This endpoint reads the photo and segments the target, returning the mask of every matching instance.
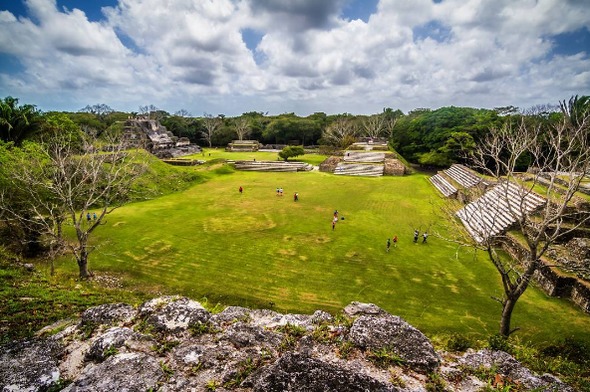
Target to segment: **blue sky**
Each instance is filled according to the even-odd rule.
[[[89,104],[105,103],[118,110],[137,111],[139,106],[152,105],[170,112],[184,109],[199,117],[205,113],[236,115],[250,111],[307,115],[315,112],[368,114],[381,112],[386,106],[406,112],[418,107],[464,106],[489,108],[511,105],[526,108],[538,104],[555,103],[576,94],[590,95],[590,9],[586,0],[326,0],[167,0],[0,0],[0,97],[15,96],[44,110],[77,110]]]

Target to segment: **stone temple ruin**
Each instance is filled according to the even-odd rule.
[[[131,118],[125,121],[124,125],[123,134],[124,141],[128,147],[137,148],[143,148],[160,158],[174,158],[201,152],[201,148],[195,144],[191,144],[189,138],[175,136],[156,120],[141,117],[136,118]]]
[[[443,196],[456,199],[464,205],[456,214],[474,240],[479,243],[489,239],[496,239],[513,258],[520,259],[526,250],[507,232],[513,227],[522,213],[533,215],[546,204],[547,200],[531,190],[516,183],[507,181],[492,183],[483,178],[477,173],[462,165],[454,164],[450,168],[441,171],[430,178],[431,183]],[[582,227],[564,237],[563,242],[555,243],[546,255],[550,260],[541,260],[545,264],[535,272],[535,281],[548,295],[569,298],[584,311],[590,313],[590,242],[587,227]],[[578,199],[575,206],[569,208],[581,211],[589,210],[588,202]],[[524,174],[523,181],[527,178]]]

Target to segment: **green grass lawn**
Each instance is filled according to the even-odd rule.
[[[165,293],[176,293],[223,304],[271,308],[279,311],[310,313],[319,308],[335,313],[351,301],[372,302],[401,317],[428,334],[455,332],[482,337],[497,333],[501,306],[489,297],[502,295],[499,276],[485,256],[433,236],[424,244],[412,244],[412,229],[436,231],[451,237],[439,212],[440,198],[425,175],[418,174],[402,177],[363,178],[339,176],[319,172],[285,173],[234,172],[226,167],[210,166],[207,175],[209,179],[179,192],[148,201],[130,204],[109,215],[107,223],[93,234],[92,243],[96,246],[89,263],[91,271],[123,275],[129,287],[154,287]],[[524,338],[539,342],[565,336],[588,338],[589,317],[566,301],[548,297],[536,288],[530,288],[516,307],[512,325],[523,328],[517,334]],[[60,271],[76,274],[76,263],[69,257],[57,261]],[[398,246],[385,253],[386,239],[394,235],[399,237]],[[331,224],[334,208],[344,217],[332,232]],[[286,195],[278,198],[274,190],[283,186]],[[294,203],[292,195],[298,191],[300,202]],[[244,188],[244,194],[237,193],[240,186]],[[267,159],[255,154],[257,160]]]
[[[216,159],[243,160],[274,161],[278,160],[278,152],[269,152],[265,151],[259,152],[229,152],[222,148],[204,148],[202,154],[195,154],[187,157],[206,161],[210,161]],[[314,165],[318,165],[326,159],[326,155],[314,154],[306,154],[294,158],[290,158],[289,161],[304,162]]]

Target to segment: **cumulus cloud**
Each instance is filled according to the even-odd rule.
[[[366,22],[357,18],[342,19],[342,10],[351,0],[296,0],[285,2],[266,0],[119,0],[115,6],[103,8],[103,19],[90,21],[82,9],[59,9],[55,0],[25,0],[29,15],[18,17],[8,10],[0,10],[0,54],[17,59],[23,68],[18,71],[0,69],[0,94],[31,97],[40,96],[55,104],[57,96],[70,111],[96,101],[126,110],[135,110],[138,105],[150,103],[170,111],[183,107],[194,113],[209,112],[233,115],[252,110],[269,111],[275,113],[295,111],[306,114],[316,111],[370,113],[389,107],[411,110],[416,107],[455,105],[489,107],[512,104],[522,106],[555,101],[573,94],[587,94],[590,89],[590,54],[581,50],[569,56],[555,54],[556,35],[590,29],[590,7],[581,0],[501,0],[490,2],[475,0],[447,0],[437,3],[430,0],[380,0],[375,11]]]

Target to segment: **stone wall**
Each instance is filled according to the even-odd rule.
[[[405,174],[406,174],[406,168],[404,164],[399,160],[398,159],[386,158],[384,162],[384,175],[388,175],[401,176]]]
[[[590,313],[590,284],[578,278],[561,273],[558,269],[550,265],[545,260],[541,260],[544,265],[535,272],[533,277],[538,285],[547,295],[564,298],[568,298],[584,311]],[[515,260],[521,260],[526,257],[527,251],[516,241],[512,237],[506,236],[501,241],[502,248]]]

